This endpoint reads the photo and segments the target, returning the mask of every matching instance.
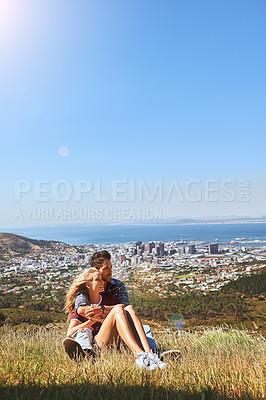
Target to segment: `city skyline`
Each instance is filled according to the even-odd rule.
[[[90,210],[102,210],[103,216],[110,210],[153,210],[164,219],[176,217],[199,218],[230,215],[254,217],[265,215],[265,147],[266,143],[265,104],[265,46],[266,42],[265,15],[266,7],[263,2],[231,1],[214,4],[210,0],[185,2],[171,0],[166,4],[160,0],[155,2],[91,1],[34,1],[2,0],[0,4],[0,109],[1,131],[0,163],[1,167],[0,225],[6,227],[65,222],[57,217],[60,212],[76,214]],[[41,212],[47,215],[51,209],[54,215],[51,220],[28,218],[28,213]],[[123,222],[123,217],[111,221]]]

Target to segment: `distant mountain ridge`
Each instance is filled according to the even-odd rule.
[[[175,225],[196,224],[232,224],[237,223],[235,224],[242,223],[266,223],[266,216],[257,217],[235,216],[225,216],[223,217],[212,217],[192,218],[186,217],[188,218],[182,217],[184,218],[178,217],[172,217],[163,219],[158,223],[162,224],[163,223],[171,225],[171,224]]]
[[[177,216],[173,217],[168,217],[159,219],[155,218],[153,219],[131,220],[126,220],[118,224],[127,225],[135,225],[133,224],[140,225],[138,224],[145,225],[173,225],[206,224],[228,224],[251,223],[266,223],[266,216],[255,217],[243,216],[234,216],[228,215],[230,216],[201,217],[181,217]],[[118,223],[113,223],[114,226]],[[103,221],[102,224],[106,224]]]

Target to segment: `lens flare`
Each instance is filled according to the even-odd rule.
[[[69,150],[67,146],[60,146],[58,150],[58,152],[59,156],[64,157],[68,156],[69,152]]]
[[[182,329],[184,326],[185,322],[183,316],[180,314],[172,314],[169,318],[169,323],[172,328],[177,329]]]

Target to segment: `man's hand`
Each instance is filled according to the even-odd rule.
[[[77,312],[80,315],[94,322],[103,322],[103,321],[115,306],[116,305],[111,306],[105,306],[105,309],[103,314],[102,311],[101,306],[82,306],[78,307]],[[124,307],[126,307],[126,305],[124,304],[120,304]]]
[[[89,319],[96,322],[97,321],[101,321],[102,317],[102,311],[101,306],[91,307],[93,306],[86,306],[85,309],[84,316]]]

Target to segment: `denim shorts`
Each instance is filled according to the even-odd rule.
[[[71,337],[77,342],[81,345],[82,349],[92,349],[92,345],[93,337],[91,329],[87,328],[83,328],[85,329],[79,330],[74,334]]]

